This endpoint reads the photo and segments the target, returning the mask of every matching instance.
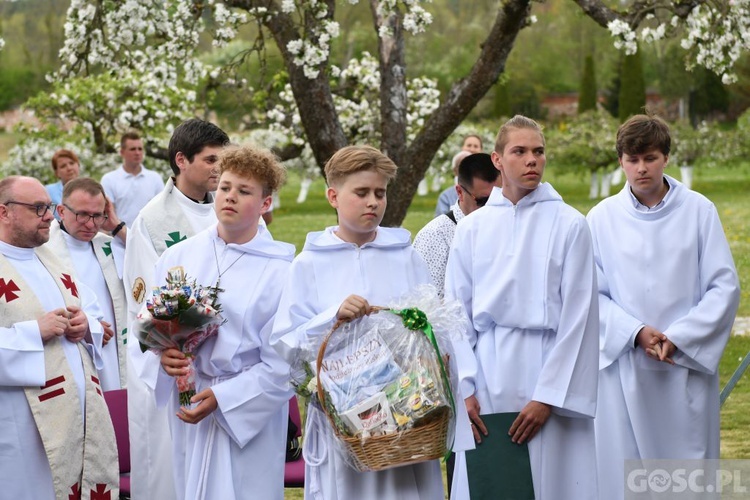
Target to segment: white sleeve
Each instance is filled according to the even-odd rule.
[[[138,216],[128,231],[124,264],[123,280],[128,303],[128,340],[127,345],[129,357],[136,376],[142,378],[151,388],[155,385],[159,367],[158,357],[149,352],[141,352],[139,343],[133,329],[135,319],[153,286],[154,269],[158,256],[142,218]],[[142,287],[141,301],[136,301],[134,290],[140,291]]]

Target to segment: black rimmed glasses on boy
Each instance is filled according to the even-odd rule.
[[[55,206],[57,205],[53,203],[45,204],[34,204],[16,201],[8,201],[3,204],[8,205],[14,204],[23,206],[34,209],[36,213],[37,217],[44,217],[47,211],[54,213]]]
[[[477,197],[473,194],[472,195],[471,191],[461,184],[459,184],[462,190],[466,192],[474,200],[478,207],[482,207],[485,206],[489,199],[489,196]]]
[[[92,218],[96,225],[102,224],[105,220],[109,219],[107,215],[102,213],[91,214],[83,212],[77,212],[66,204],[62,204],[65,208],[75,215],[76,222],[80,224],[84,224],[88,223]]]

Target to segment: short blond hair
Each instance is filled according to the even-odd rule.
[[[242,177],[255,179],[263,186],[263,196],[269,196],[283,185],[286,179],[286,169],[281,164],[278,159],[271,151],[246,144],[238,146],[228,146],[220,152],[218,162],[220,173],[228,172],[236,174]]]
[[[329,186],[337,184],[350,175],[362,171],[373,171],[382,175],[389,181],[395,178],[398,168],[392,160],[376,148],[366,145],[353,145],[342,148],[338,151],[329,159],[324,168],[326,180]]]
[[[543,133],[543,129],[541,125],[532,119],[521,115],[515,115],[515,116],[502,125],[497,135],[495,143],[495,152],[502,156],[505,147],[509,140],[509,135],[511,131],[521,129],[530,129],[538,132],[542,140],[542,144],[544,145],[545,141]]]

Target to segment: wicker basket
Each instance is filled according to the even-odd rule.
[[[324,339],[318,352],[316,367],[318,378],[317,391],[322,410],[326,415],[337,438],[344,446],[348,452],[356,469],[361,472],[382,470],[444,457],[448,449],[446,445],[452,411],[446,406],[440,407],[415,423],[415,427],[394,433],[370,437],[364,440],[359,437],[348,436],[340,432],[324,401],[325,395],[320,376],[321,365],[331,336],[346,322],[338,321]],[[384,308],[375,307],[376,312]]]

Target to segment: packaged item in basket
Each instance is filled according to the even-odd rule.
[[[382,391],[385,386],[402,374],[402,370],[396,362],[393,353],[380,334],[378,329],[374,329],[352,338],[347,342],[339,343],[334,350],[326,355],[321,364],[320,379],[325,386],[334,406],[339,413],[348,410],[362,401]]]
[[[418,425],[420,420],[426,417],[432,412],[442,407],[446,407],[451,404],[445,397],[445,392],[439,379],[436,381],[430,370],[421,363],[415,365],[415,368],[387,386],[384,390],[386,395],[393,415],[398,425],[399,429],[403,429]]]
[[[387,397],[384,392],[379,392],[367,398],[346,411],[339,413],[343,421],[346,425],[349,431],[355,436],[376,436],[391,433],[396,431],[396,423],[393,417]]]

